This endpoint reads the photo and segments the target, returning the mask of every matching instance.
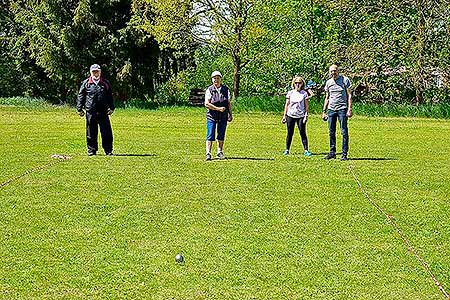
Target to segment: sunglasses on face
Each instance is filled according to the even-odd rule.
[[[298,85],[296,84],[303,84],[300,82],[295,82],[294,84]]]

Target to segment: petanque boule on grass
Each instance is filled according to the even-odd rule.
[[[184,258],[182,254],[177,254],[175,258],[176,262],[179,263],[184,263]]]

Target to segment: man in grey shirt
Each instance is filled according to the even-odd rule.
[[[329,71],[331,78],[326,81],[325,88],[326,95],[325,98],[322,117],[324,120],[328,120],[329,133],[330,139],[330,151],[325,158],[327,160],[336,158],[336,125],[338,119],[339,121],[343,139],[342,146],[342,153],[341,160],[345,161],[347,159],[349,139],[347,122],[348,118],[352,116],[352,104],[351,83],[349,79],[339,74],[339,69],[337,65],[334,64],[330,66]]]

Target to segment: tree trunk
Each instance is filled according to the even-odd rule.
[[[234,56],[233,61],[234,65],[233,80],[234,78],[233,87],[233,99],[235,99],[239,96],[240,86],[241,66],[241,58],[238,56]]]
[[[240,88],[240,79],[242,66],[241,55],[242,32],[243,25],[238,23],[236,27],[236,38],[235,45],[233,53],[233,59],[234,69],[233,76],[234,80],[233,85],[233,98],[235,99],[239,96]]]
[[[424,102],[424,90],[422,82],[418,82],[415,89],[416,89],[416,94],[415,103],[416,105],[420,104]],[[421,79],[417,79],[421,81],[423,80]]]

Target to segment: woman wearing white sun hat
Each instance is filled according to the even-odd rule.
[[[216,138],[216,131],[217,133],[217,141],[218,145],[217,150],[217,158],[224,159],[223,148],[227,123],[232,121],[233,117],[232,118],[231,98],[229,88],[221,84],[222,80],[222,74],[218,71],[214,71],[211,75],[212,82],[213,84],[206,89],[205,96],[205,106],[207,110],[206,116],[207,120],[206,149],[206,160],[208,161],[212,159],[211,152],[212,145]]]

